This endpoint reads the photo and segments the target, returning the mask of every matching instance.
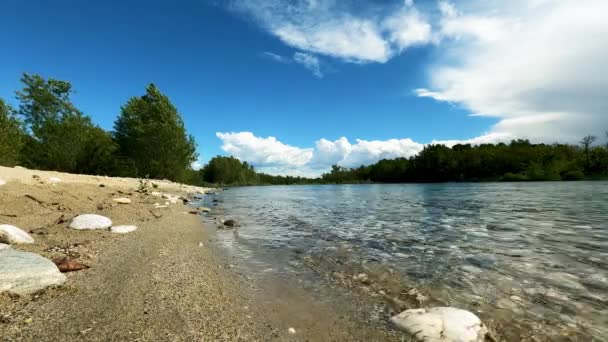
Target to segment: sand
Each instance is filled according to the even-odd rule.
[[[295,284],[263,281],[257,282],[231,268],[227,259],[211,246],[211,229],[205,229],[200,217],[189,213],[192,209],[181,201],[156,210],[156,204],[165,205],[166,200],[151,191],[182,195],[207,192],[211,189],[198,188],[165,181],[151,181],[147,192],[139,192],[139,179],[102,177],[0,167],[0,178],[8,182],[0,187],[0,224],[12,224],[30,233],[35,240],[34,244],[12,246],[16,249],[37,253],[49,259],[66,256],[91,268],[67,274],[67,282],[61,287],[47,289],[36,294],[19,297],[0,293],[0,341],[266,341],[270,340],[319,341],[389,340],[396,336],[382,327],[371,327],[351,319],[341,311],[313,300],[309,294]],[[67,228],[72,217],[86,213],[108,216],[115,225],[137,225],[138,230],[125,234],[118,234],[107,231],[78,231]],[[117,203],[113,198],[130,198],[130,204]]]

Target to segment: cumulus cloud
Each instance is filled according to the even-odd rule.
[[[336,164],[346,167],[357,167],[361,165],[368,165],[382,159],[387,159],[401,157],[409,157],[421,151],[424,145],[408,139],[397,139],[369,141],[358,139],[353,144],[345,137],[332,141],[325,139],[321,139],[316,142],[313,148],[302,148],[288,145],[279,141],[274,137],[257,137],[252,132],[224,133],[219,132],[215,134],[222,142],[222,148],[225,152],[253,165],[260,171],[272,174],[285,174],[307,176],[316,176],[328,170],[332,164]]]
[[[279,141],[274,137],[270,137],[262,138],[255,136],[251,132],[225,133],[218,132],[216,135],[222,142],[221,148],[226,152],[242,160],[250,162],[253,166],[262,165],[260,166],[272,167],[290,165],[296,167],[305,165],[311,160],[313,153],[312,148],[301,148],[290,146]]]
[[[461,105],[477,115],[497,117],[501,120],[492,128],[491,133],[527,138],[536,141],[553,142],[558,141],[575,142],[588,133],[599,134],[605,129],[608,116],[608,96],[604,95],[608,84],[608,68],[605,64],[604,56],[608,55],[608,24],[604,14],[608,12],[608,2],[601,0],[564,0],[560,1],[526,1],[492,2],[491,11],[486,8],[469,8],[469,13],[459,11],[455,5],[444,1],[440,3],[442,18],[439,23],[441,36],[457,39],[456,43],[444,46],[444,54],[450,57],[450,61],[439,61],[430,71],[430,87],[418,89],[417,95]]]

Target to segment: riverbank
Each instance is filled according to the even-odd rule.
[[[2,222],[22,228],[34,238],[35,243],[14,245],[14,249],[36,253],[50,259],[66,256],[91,268],[82,271],[66,273],[67,281],[60,287],[47,289],[35,294],[23,296],[2,295],[0,301],[0,335],[4,341],[147,340],[257,339],[265,334],[251,317],[234,275],[224,270],[205,245],[206,237],[197,217],[189,214],[182,201],[174,203],[156,195],[139,192],[139,181],[134,179],[117,179],[2,168],[0,175],[7,183],[0,188],[0,212]],[[111,218],[115,224],[137,225],[138,229],[130,234],[118,234],[107,231],[77,231],[67,227],[71,217],[83,213],[95,213]],[[156,182],[155,191],[181,194],[209,191],[167,182]],[[113,198],[129,198],[131,203],[122,205]]]
[[[400,333],[380,327],[363,324],[337,308],[314,299],[296,283],[259,281],[240,273],[226,256],[219,253],[212,247],[209,230],[203,229],[202,222],[178,196],[206,192],[211,189],[191,187],[164,181],[153,181],[143,185],[138,179],[100,177],[0,167],[0,223],[19,227],[34,239],[34,243],[10,245],[12,250],[34,253],[48,259],[66,258],[88,268],[75,272],[63,273],[67,279],[63,284],[25,295],[0,294],[0,335],[3,341],[119,341],[195,341],[212,340],[241,341],[278,340],[398,340]],[[82,214],[97,214],[111,219],[114,225],[135,225],[138,230],[125,234],[112,233],[109,229],[80,231],[68,228],[73,217]]]

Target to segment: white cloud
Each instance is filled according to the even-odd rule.
[[[262,138],[254,136],[252,132],[225,133],[217,132],[216,135],[223,143],[221,147],[224,151],[239,159],[250,162],[254,166],[261,165],[269,167],[290,165],[296,167],[305,165],[311,160],[313,153],[312,149],[308,148],[299,148],[284,144],[273,137]]]
[[[272,137],[263,138],[255,136],[252,132],[226,133],[217,132],[216,136],[222,141],[222,149],[229,154],[241,160],[249,162],[262,172],[273,174],[285,174],[307,176],[317,176],[323,172],[327,172],[331,165],[336,164],[346,167],[357,167],[361,165],[368,165],[382,159],[388,159],[400,157],[410,157],[421,151],[424,145],[408,139],[397,139],[368,141],[359,139],[353,144],[344,137],[334,141],[323,139],[317,141],[314,148],[300,148],[285,144]]]
[[[400,52],[409,47],[417,45],[428,44],[432,39],[432,30],[431,26],[413,6],[413,3],[407,4],[406,2],[406,8],[402,9],[392,16],[388,17],[383,23],[384,28],[388,31],[388,41],[394,45],[396,49]]]
[[[399,6],[391,5],[384,13],[377,16],[357,12],[353,7],[361,7],[362,3],[353,6],[353,3],[328,0],[307,1],[303,0],[288,1],[276,0],[233,0],[231,8],[254,19],[268,31],[289,46],[311,53],[328,56],[355,63],[385,62],[408,47],[428,42],[431,37],[430,25],[414,7],[413,1],[405,1]]]
[[[599,134],[606,129],[608,116],[608,97],[604,94],[608,86],[608,69],[604,60],[608,52],[608,22],[605,15],[608,11],[608,2],[604,0],[563,0],[559,1],[526,1],[492,2],[491,9],[470,7],[468,13],[458,11],[456,7],[446,2],[441,3],[440,34],[445,38],[458,39],[450,44],[445,44],[443,54],[450,57],[438,62],[430,71],[430,87],[417,90],[417,95],[462,105],[475,114],[500,118],[490,133],[507,135],[552,143],[556,141],[575,142],[588,133]]]
[[[268,59],[272,61],[280,63],[287,64],[291,63],[291,60],[288,58],[271,52],[267,52],[267,51],[260,54],[261,57]]]
[[[293,57],[293,60],[297,63],[303,65],[307,69],[311,71],[315,76],[321,78],[323,77],[323,73],[321,72],[321,68],[319,59],[315,56],[306,53],[296,52]]]
[[[451,147],[458,144],[469,144],[473,145],[488,144],[494,144],[502,142],[507,143],[516,138],[512,135],[508,133],[500,133],[497,132],[493,133],[488,133],[481,136],[469,139],[459,140],[434,140],[429,144],[439,144]]]

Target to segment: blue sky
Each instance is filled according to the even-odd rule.
[[[596,55],[605,52],[607,34],[593,42],[578,38],[584,32],[606,33],[606,24],[593,14],[608,8],[604,1],[512,1],[507,5],[499,1],[367,1],[298,0],[154,1],[4,0],[0,5],[0,34],[3,50],[0,60],[0,96],[13,104],[21,73],[25,72],[72,81],[75,90],[74,103],[105,129],[109,129],[128,97],[141,95],[147,83],[155,82],[181,112],[189,132],[195,136],[202,163],[217,154],[230,154],[249,161],[265,172],[313,175],[325,170],[333,163],[349,166],[374,162],[381,158],[414,155],[425,143],[494,142],[519,137],[548,142],[571,141],[602,126],[606,118],[606,101],[597,89],[605,84],[606,68]],[[561,57],[544,52],[552,46],[571,53]],[[518,59],[522,52],[529,54],[525,59]]]

